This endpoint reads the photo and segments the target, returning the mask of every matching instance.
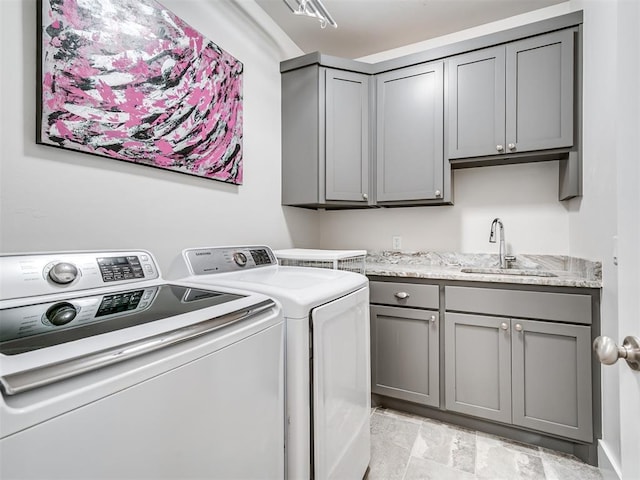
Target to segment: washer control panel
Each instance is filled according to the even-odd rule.
[[[150,274],[154,271],[152,267],[148,262],[143,266],[138,255],[127,256],[105,257],[96,258],[104,282],[112,282],[122,280],[141,279],[145,279],[145,267]]]
[[[149,287],[117,292],[108,294],[85,296],[58,301],[12,308],[2,310],[3,321],[0,325],[0,342],[10,341],[22,338],[90,324],[147,310],[153,303],[158,294],[159,286]]]
[[[160,276],[156,261],[148,251],[116,251],[75,253],[69,252],[0,256],[0,300],[80,290],[118,284],[124,284],[156,279]]]
[[[271,249],[266,246],[242,246],[240,247],[220,247],[189,249],[183,251],[183,256],[189,270],[194,275],[207,275],[217,273],[233,272],[274,265],[278,264],[277,260]]]

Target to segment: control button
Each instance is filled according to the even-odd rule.
[[[150,258],[146,255],[141,255],[140,260],[143,261],[148,261],[149,259]]]
[[[241,252],[235,252],[233,255],[233,259],[236,264],[241,267],[242,267],[246,266],[247,262],[247,258],[245,254]]]
[[[53,325],[58,326],[64,325],[72,321],[77,315],[77,311],[73,305],[73,304],[66,302],[62,302],[55,304],[48,309],[45,314],[46,319]]]
[[[54,265],[49,272],[48,276],[51,281],[57,284],[61,285],[65,285],[73,282],[77,277],[79,272],[76,266],[70,263],[62,262]]]
[[[145,265],[145,270],[150,273],[153,273],[153,269],[151,265]]]

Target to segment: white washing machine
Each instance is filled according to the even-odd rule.
[[[334,479],[356,480],[365,477],[370,458],[370,349],[368,280],[365,276],[351,272],[314,268],[279,266],[271,248],[264,246],[186,248],[173,273],[187,282],[225,286],[263,293],[281,303],[285,319],[286,337],[285,363],[287,428],[285,444],[287,475],[289,479],[317,480]]]
[[[284,478],[284,321],[279,304],[264,295],[227,288],[163,281],[153,256],[148,251],[112,251],[104,252],[72,252],[2,256],[0,262],[0,479],[235,479]]]

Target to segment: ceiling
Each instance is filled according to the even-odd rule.
[[[353,59],[422,41],[564,2],[565,0],[321,0],[338,25],[337,29],[330,27],[322,29],[318,20],[292,14],[283,0],[255,0],[259,5],[305,53],[318,51],[324,54]]]

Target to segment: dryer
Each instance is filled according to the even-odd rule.
[[[184,250],[174,274],[189,282],[238,288],[267,295],[281,303],[285,320],[286,339],[285,370],[286,431],[285,448],[287,475],[289,479],[356,479],[365,477],[370,459],[370,348],[368,279],[363,275],[345,271],[314,268],[280,266],[271,249],[265,245],[229,247],[192,248]]]

